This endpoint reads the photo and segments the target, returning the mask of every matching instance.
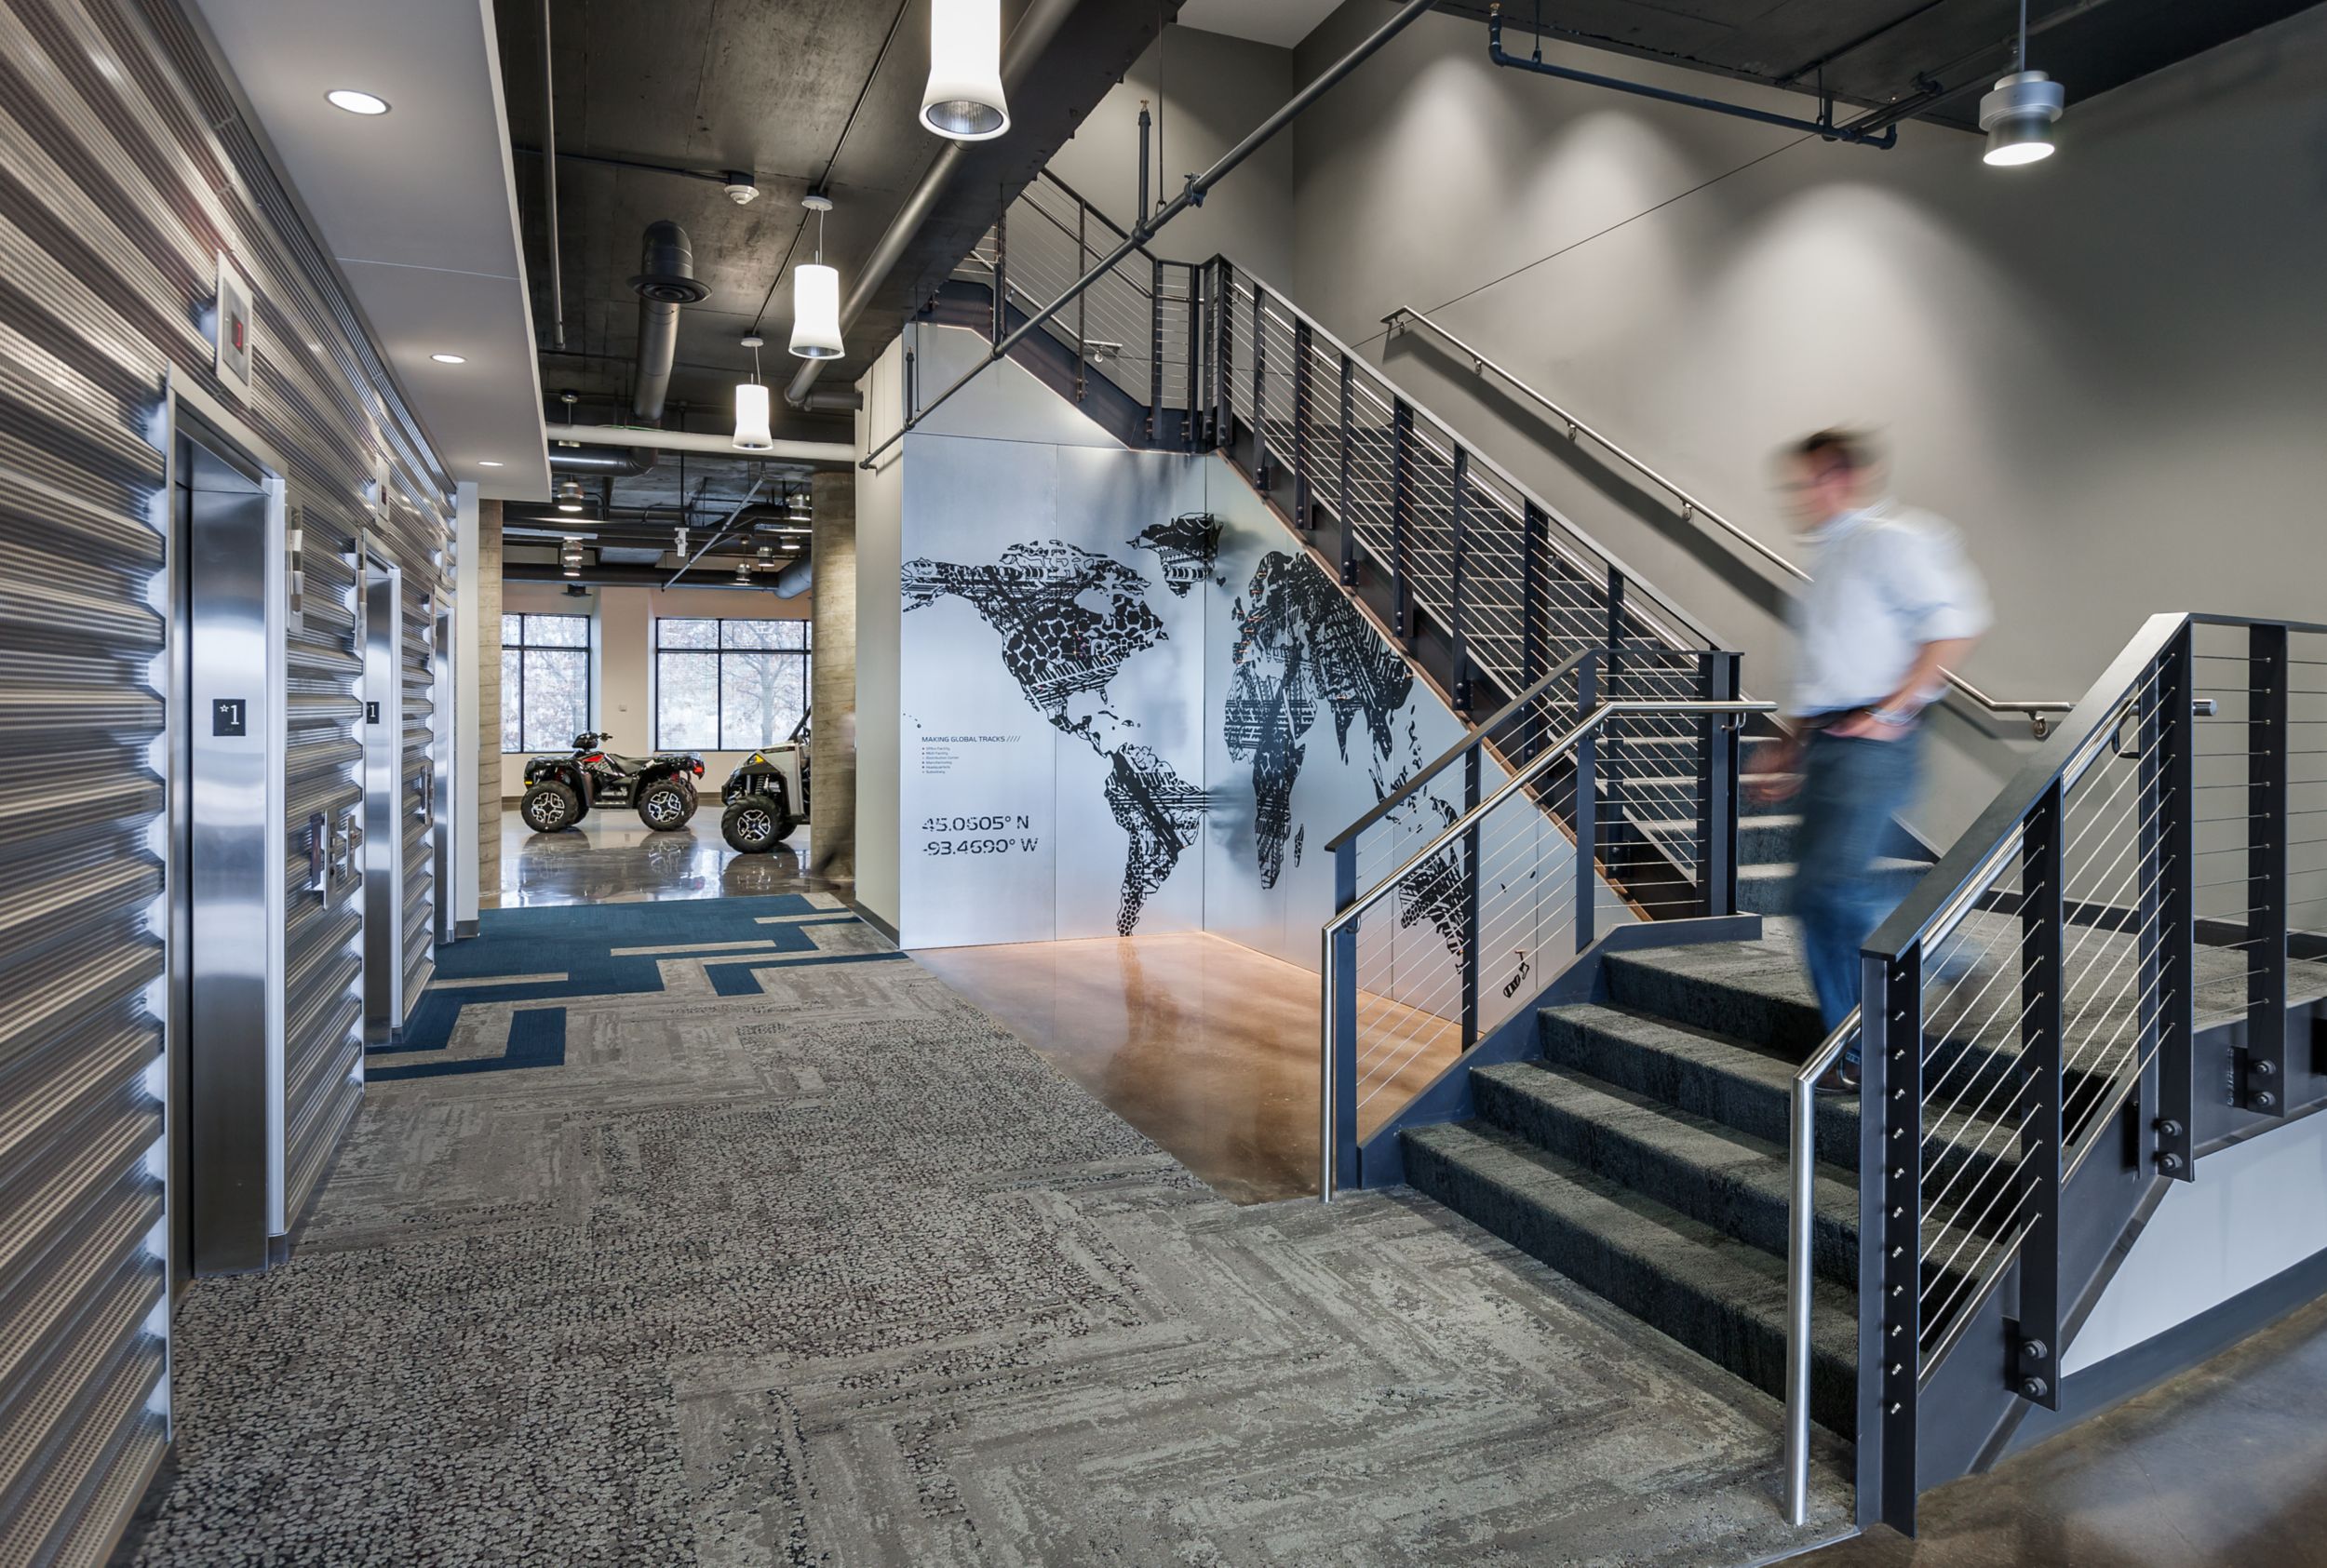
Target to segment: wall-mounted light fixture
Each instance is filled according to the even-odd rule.
[[[837,358],[843,354],[840,318],[840,292],[837,270],[823,263],[824,215],[834,206],[828,197],[815,193],[802,197],[802,206],[816,214],[817,236],[814,261],[794,267],[794,323],[788,347],[793,355],[810,359]]]
[[[771,425],[771,389],[760,380],[759,351],[764,341],[756,334],[741,339],[742,344],[752,351],[753,368],[750,381],[737,385],[735,395],[735,422],[733,444],[737,450],[762,451],[771,449],[773,445]]]
[[[1010,123],[1000,71],[1001,31],[1000,0],[931,0],[931,68],[919,117],[926,129],[957,141],[988,141],[1006,133]]]
[[[2021,1],[2019,32],[2012,72],[1997,81],[1993,91],[1982,97],[1978,120],[1988,140],[1983,161],[1993,167],[2011,167],[2040,161],[2055,152],[2052,128],[2065,110],[2065,88],[2042,72],[2026,68],[2026,0]]]

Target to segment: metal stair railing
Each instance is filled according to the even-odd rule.
[[[1808,1507],[1811,1190],[1817,1160],[1811,1081],[1856,1038],[1862,1046],[1857,1474],[1861,1518],[1912,1531],[1917,1493],[1927,1479],[1917,1399],[1960,1357],[1990,1358],[1997,1400],[2059,1410],[2062,1360],[2090,1280],[2067,1273],[2065,1235],[2087,1225],[2098,1190],[2076,1178],[2105,1158],[2141,1183],[2196,1178],[2201,1125],[2235,1119],[2243,1137],[2289,1114],[2295,1079],[2315,1101],[2327,1083],[2289,1053],[2288,995],[2295,947],[2315,958],[2327,945],[2291,937],[2293,910],[2327,913],[2327,837],[2298,838],[2294,824],[2327,809],[2327,769],[2296,761],[2327,757],[2327,685],[2300,683],[2299,672],[2327,666],[2327,625],[2185,613],[2151,617],[2060,726],[1864,945],[1863,1006],[1805,1063],[1793,1089],[1786,1505],[1797,1523]],[[2210,1063],[2199,1087],[2199,997],[2238,993],[2246,1002],[2212,1021],[2244,1029],[2226,1095]],[[2011,1314],[1995,1320],[2008,1279]]]
[[[1564,424],[1570,441],[1588,439],[1675,500],[1684,521],[1703,520],[1760,559],[1798,583],[1812,581],[1802,568],[1526,381],[1419,310],[1402,306],[1381,318],[1388,337],[1419,327],[1458,351],[1471,365],[1474,374],[1498,380]],[[2024,716],[2038,740],[2048,735],[2052,715],[2067,714],[2074,704],[2066,701],[1998,699],[1955,672],[1943,672],[1955,691],[1989,716]]]
[[[1674,673],[1635,672],[1638,688],[1667,687],[1675,695],[1606,698],[1597,694],[1596,659],[1573,660],[1334,840],[1337,913],[1321,928],[1321,1182],[1324,1199],[1359,1180],[1360,1137],[1392,1120],[1416,1092],[1533,999],[1608,920],[1734,912],[1735,725],[1772,704],[1693,694],[1707,680],[1733,679],[1734,656],[1662,650]],[[1636,838],[1607,833],[1625,808],[1610,804],[1594,773],[1600,750],[1649,721],[1686,728],[1693,747],[1673,748],[1664,767],[1687,769],[1698,800],[1702,851],[1663,911],[1629,906],[1610,894],[1601,874],[1618,842],[1642,853]],[[1460,763],[1463,802],[1459,808],[1427,787]],[[1361,890],[1361,840],[1385,864]],[[1490,756],[1490,738],[1516,733],[1506,754]],[[1549,717],[1565,703],[1581,704],[1573,719]],[[1639,660],[1639,650],[1610,650],[1620,660]]]

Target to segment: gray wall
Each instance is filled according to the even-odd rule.
[[[1129,227],[1137,209],[1137,113],[1142,98],[1161,112],[1161,175],[1150,183],[1157,205],[1181,190],[1187,174],[1204,170],[1291,95],[1295,86],[1293,51],[1174,25],[1147,51],[1047,166],[1115,221]],[[1204,202],[1168,224],[1151,248],[1167,260],[1202,261],[1225,250],[1272,281],[1288,281],[1293,263],[1294,142],[1281,136],[1235,170]]]
[[[2000,622],[1966,671],[1998,695],[2077,695],[2149,610],[2195,609],[2316,617],[2322,596],[2307,559],[2327,481],[2327,300],[2318,283],[2327,235],[2320,148],[2327,145],[2327,10],[2316,10],[2100,99],[2070,105],[2057,158],[2024,170],[1986,169],[1974,137],[1910,125],[1897,152],[1879,153],[1490,67],[1482,25],[1429,15],[1296,126],[1294,299],[1749,654],[1749,685],[1777,691],[1787,650],[1769,578],[1573,452],[1564,436],[1411,336],[1384,351],[1379,319],[1395,306],[1421,307],[1767,539],[1784,533],[1769,488],[1769,452],[1790,436],[1838,420],[1874,424],[1895,451],[1898,491],[1960,525],[1995,593]],[[1947,835],[1970,820],[2016,745],[1943,717],[1939,783],[1920,820]],[[1605,54],[1553,47],[1551,56],[1627,76],[1810,113],[1808,101]],[[1387,14],[1379,0],[1351,0],[1297,52],[1303,79]]]

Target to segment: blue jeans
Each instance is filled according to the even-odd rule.
[[[1919,784],[1922,740],[1918,729],[1894,741],[1840,738],[1821,731],[1810,734],[1804,752],[1792,909],[1798,925],[1806,966],[1828,1031],[1841,1024],[1861,1002],[1861,948],[1905,891],[1898,879],[1877,877],[1875,864],[1889,834],[1890,820],[1912,803]],[[1854,1041],[1843,1058],[1855,1065],[1859,1053]]]

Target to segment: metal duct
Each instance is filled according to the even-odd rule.
[[[706,453],[740,461],[845,467],[853,464],[856,456],[854,442],[823,442],[779,440],[764,449],[738,450],[728,435],[706,432],[666,431],[652,428],[623,425],[572,425],[555,427],[550,436],[553,443],[573,441],[607,447]]]
[[[663,587],[667,571],[660,566],[605,563],[585,564],[577,575],[568,576],[558,564],[503,561],[502,579],[504,583],[559,583],[602,587]],[[730,567],[728,576],[707,574],[688,580],[688,588],[708,588],[769,593],[769,584],[757,582],[747,584],[733,581]]]
[[[639,296],[637,373],[633,401],[633,415],[643,423],[658,424],[664,414],[675,358],[680,306],[698,302],[707,296],[709,288],[693,278],[691,240],[676,221],[666,220],[650,224],[644,233],[640,273],[628,280]]]
[[[792,598],[806,591],[813,584],[814,560],[812,556],[802,557],[781,570],[773,580],[773,589],[779,597]]]
[[[869,257],[862,264],[841,311],[841,328],[846,337],[930,215],[974,144],[948,141],[898,211]],[[1002,69],[1005,98],[1022,91],[1037,60],[1076,8],[1077,0],[1035,0],[1008,40]],[[786,401],[795,409],[806,408],[814,387],[829,360],[809,360],[787,387]]]
[[[659,462],[659,453],[652,448],[635,447],[625,450],[609,448],[571,448],[558,446],[558,437],[553,436],[548,455],[549,467],[556,471],[616,477],[634,476],[652,471]]]

